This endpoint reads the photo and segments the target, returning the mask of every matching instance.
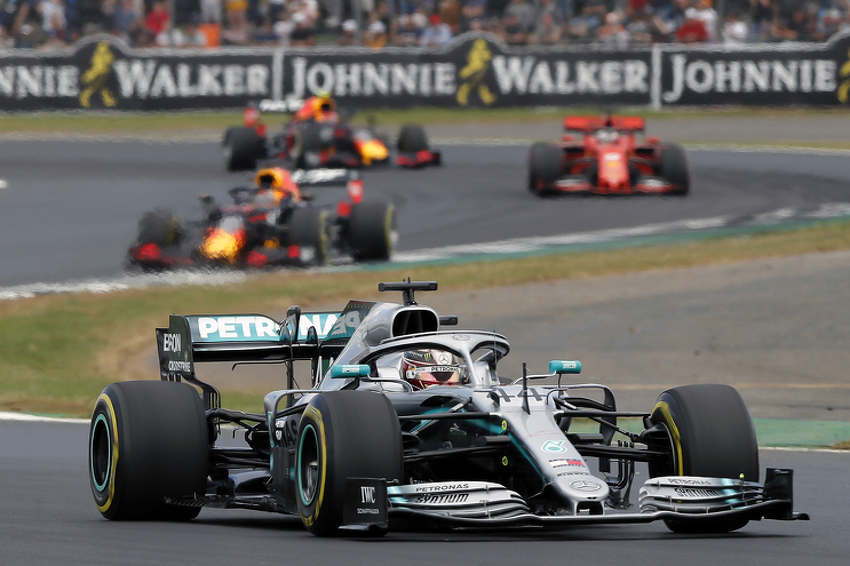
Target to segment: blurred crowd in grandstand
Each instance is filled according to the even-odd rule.
[[[620,48],[663,42],[723,44],[794,41],[821,42],[850,27],[850,0],[718,0],[715,6],[711,0],[0,0],[0,49],[17,48],[44,50],[65,49],[81,37],[108,32],[134,47],[300,46],[324,45],[365,45],[377,50],[389,46],[440,46],[466,31],[492,31],[510,45],[586,44]]]

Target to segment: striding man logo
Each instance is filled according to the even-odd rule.
[[[81,80],[85,87],[80,95],[80,104],[85,108],[90,108],[92,96],[98,94],[106,107],[113,107],[117,105],[117,100],[107,85],[107,81],[112,71],[112,65],[115,59],[107,41],[103,41],[97,44],[91,59],[91,67],[82,75]]]
[[[850,98],[850,50],[848,50],[848,59],[841,67],[839,71],[839,76],[841,81],[837,90],[837,98],[842,104],[847,103]]]
[[[493,55],[485,39],[481,38],[475,40],[467,56],[467,65],[459,71],[459,77],[462,82],[456,96],[458,103],[462,106],[468,106],[470,94],[475,93],[486,106],[491,104],[497,99],[484,81],[485,75],[490,66]]]

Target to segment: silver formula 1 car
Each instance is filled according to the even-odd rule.
[[[381,283],[379,290],[402,292],[402,303],[352,301],[340,312],[304,312],[292,306],[283,322],[258,314],[171,316],[168,328],[156,329],[162,381],[121,382],[107,386],[96,402],[89,433],[90,485],[99,511],[108,519],[188,520],[197,516],[202,507],[245,508],[298,515],[311,533],[325,537],[350,528],[374,535],[413,524],[449,528],[565,527],[575,525],[664,521],[671,530],[684,533],[729,532],[761,519],[808,519],[807,515],[793,512],[792,469],[768,469],[761,479],[753,421],[738,391],[726,385],[689,385],[666,390],[648,413],[618,412],[612,391],[604,385],[576,382],[582,364],[569,360],[549,361],[547,373],[502,376],[497,367],[511,349],[505,337],[489,331],[455,329],[456,317],[440,315],[415,301],[415,293],[438,288],[435,282]],[[287,388],[266,394],[262,415],[222,409],[218,391],[198,378],[195,364],[209,361],[280,363]],[[244,430],[244,446],[222,442],[222,426]],[[643,485],[634,486],[637,466],[649,471]],[[629,431],[623,421],[640,423]],[[638,487],[636,504],[629,495]]]

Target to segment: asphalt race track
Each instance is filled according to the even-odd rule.
[[[575,564],[667,564],[710,565],[837,566],[845,564],[850,545],[846,533],[846,499],[850,453],[762,451],[761,466],[794,467],[796,510],[810,513],[811,521],[751,523],[738,533],[722,536],[683,536],[671,534],[663,524],[586,527],[546,532],[531,530],[500,532],[394,532],[381,539],[364,539],[354,536],[320,540],[309,535],[296,518],[250,511],[204,509],[196,520],[186,523],[111,522],[101,518],[90,495],[86,466],[87,425],[0,421],[0,472],[4,482],[0,495],[0,565],[9,566],[40,564],[87,565],[91,564],[226,566],[237,564],[276,565],[300,564],[394,566],[446,564],[499,565],[568,563]]]
[[[850,204],[850,159],[845,155],[748,152],[697,149],[689,151],[692,173],[692,192],[688,197],[564,198],[535,198],[526,189],[526,146],[494,146],[456,145],[443,147],[445,167],[414,171],[391,169],[364,172],[366,198],[387,197],[397,205],[400,236],[399,258],[418,250],[523,238],[554,236],[723,217],[724,226],[816,214],[835,203]],[[160,143],[137,141],[0,141],[0,178],[6,182],[0,194],[0,287],[122,276],[126,251],[135,236],[137,223],[143,212],[158,207],[168,208],[189,219],[199,216],[198,195],[207,194],[226,199],[226,189],[251,182],[246,174],[224,174],[218,148],[214,143]],[[338,189],[313,189],[320,202],[337,200]]]

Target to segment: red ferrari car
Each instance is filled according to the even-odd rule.
[[[679,145],[662,143],[657,137],[644,137],[645,123],[643,117],[627,116],[589,117],[585,116],[569,116],[564,119],[566,133],[559,144],[535,143],[529,152],[529,191],[539,195],[561,193],[589,193],[610,195],[660,193],[684,195],[689,192],[690,178],[687,156]],[[581,133],[581,139],[575,139],[574,132]]]

